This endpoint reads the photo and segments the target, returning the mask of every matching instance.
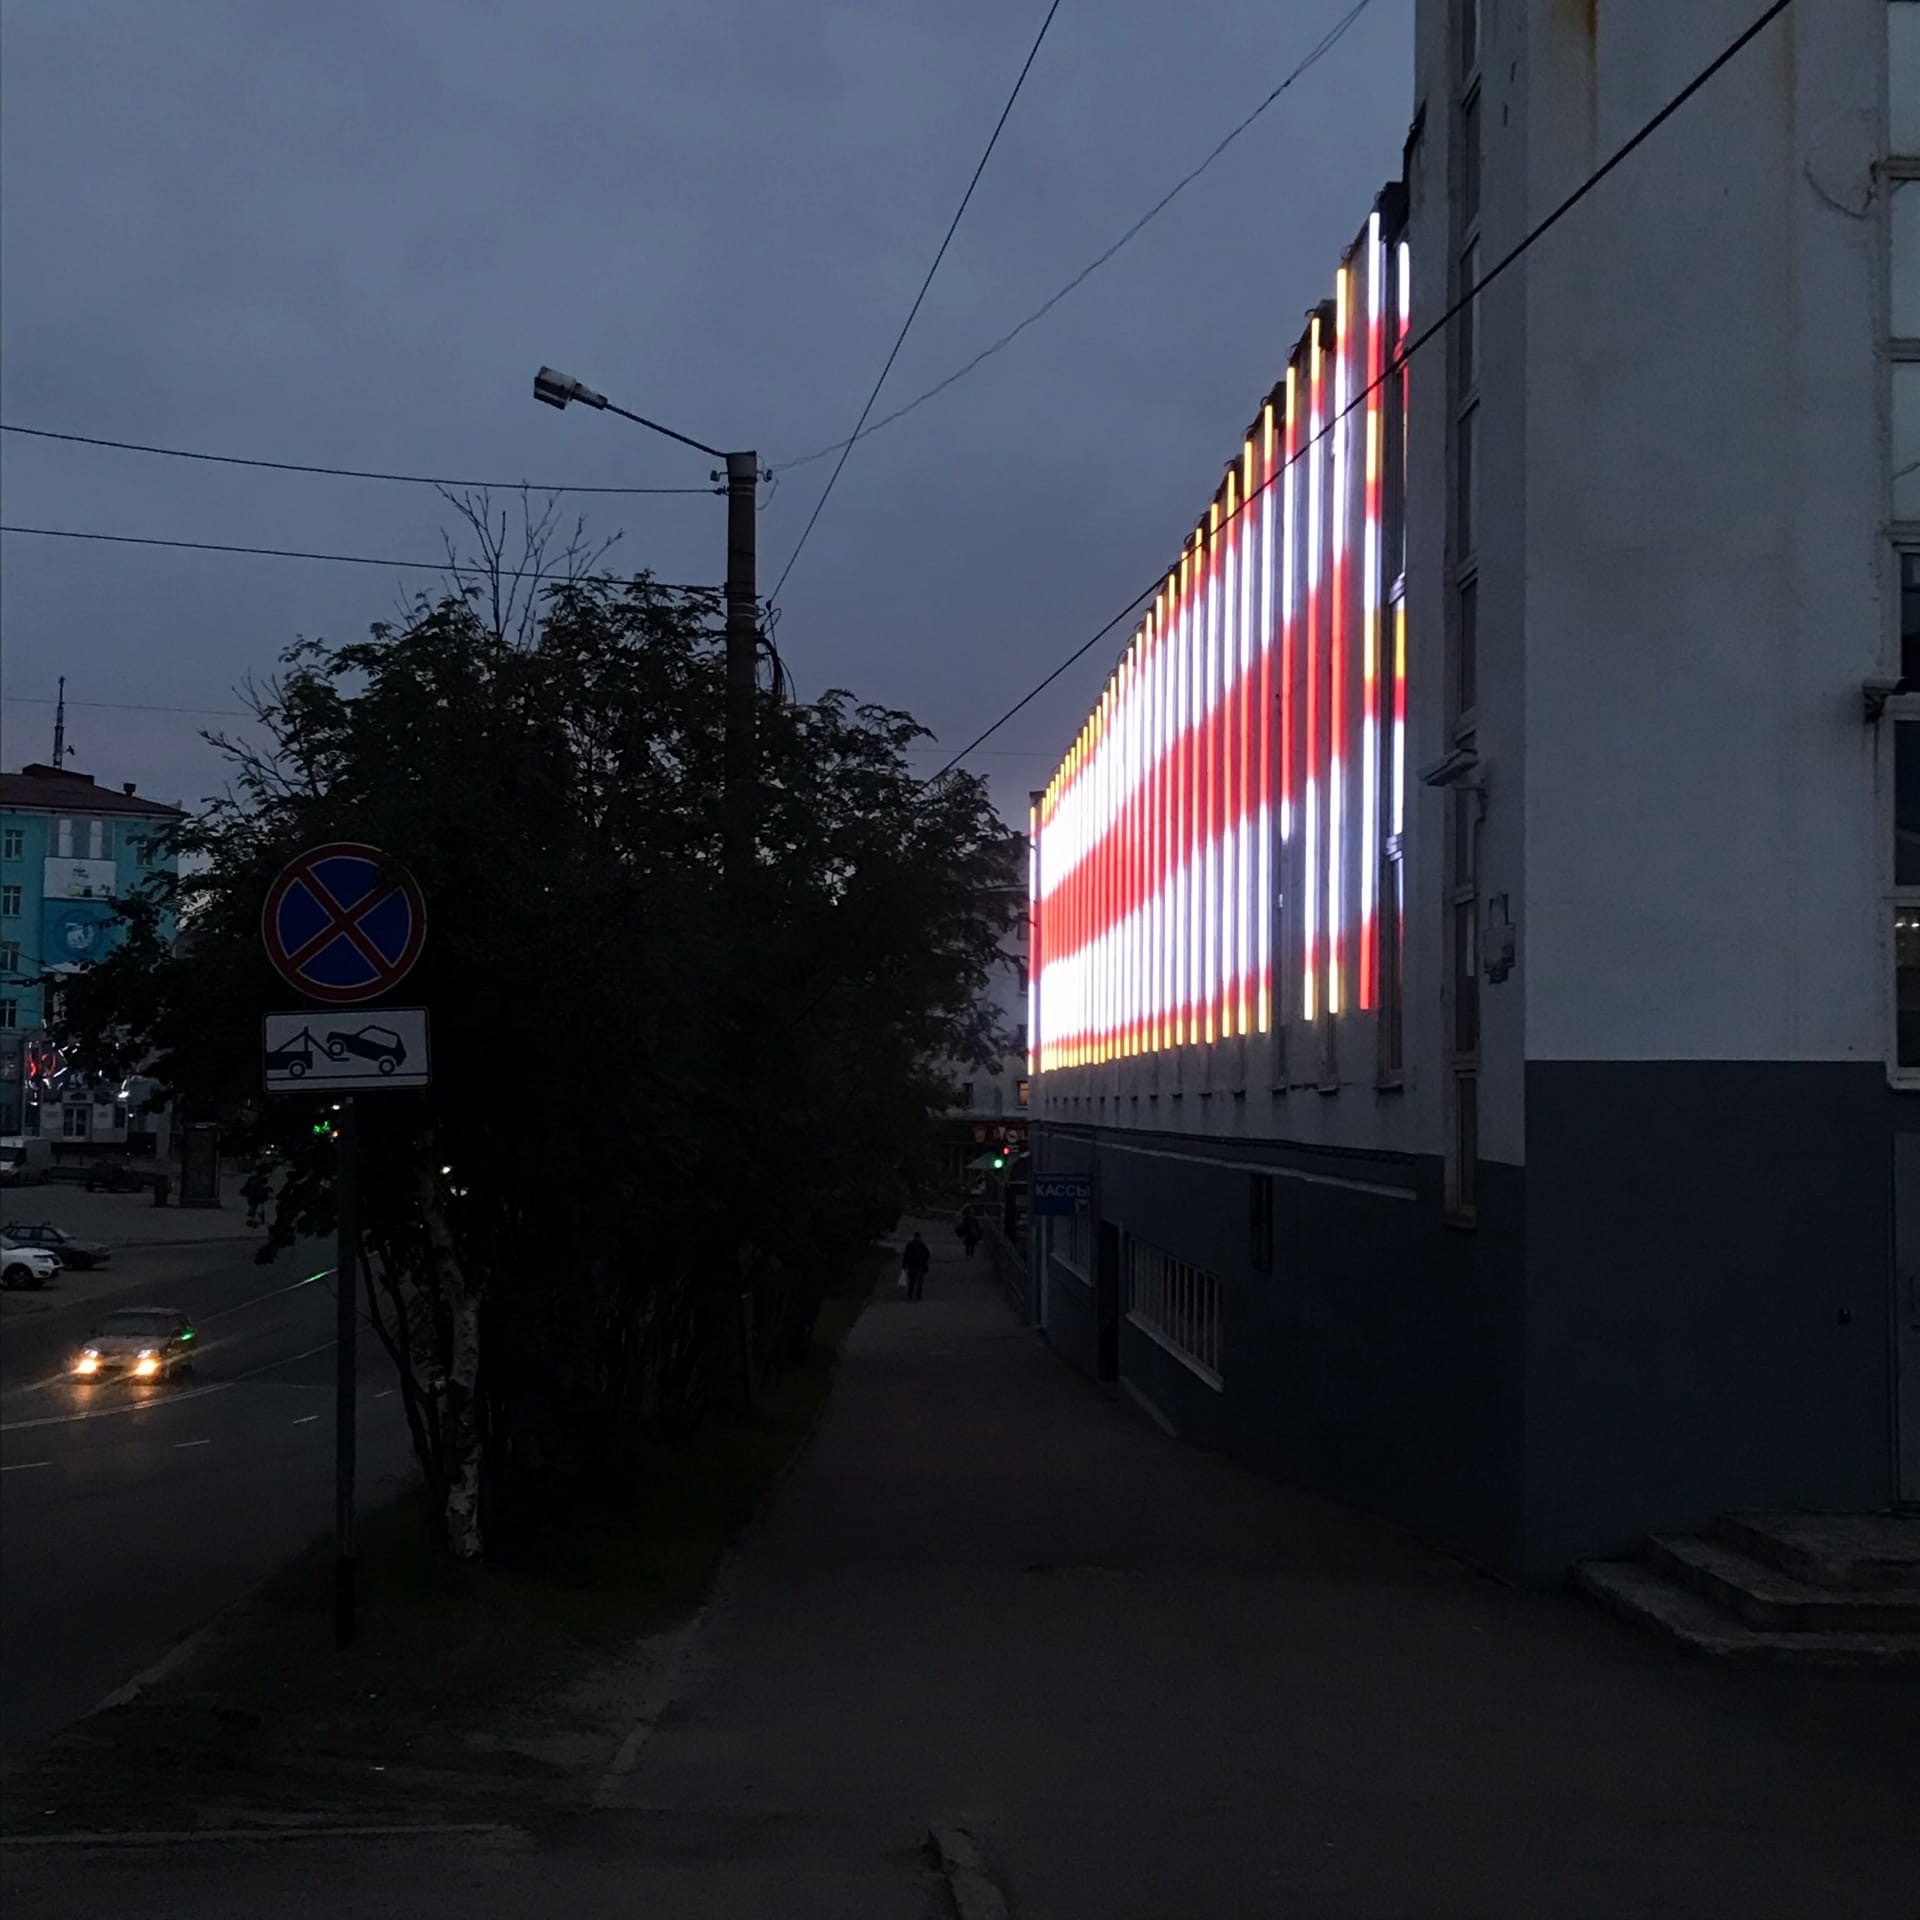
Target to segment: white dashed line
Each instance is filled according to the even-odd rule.
[[[0,1473],[30,1470],[49,1467],[54,1463],[48,1461],[25,1462],[0,1465]]]
[[[175,1443],[176,1450],[180,1450],[207,1446],[211,1444],[210,1438],[202,1438],[185,1442]]]
[[[320,1416],[316,1414],[301,1417],[293,1421],[292,1424],[297,1425],[306,1424],[318,1420]]]

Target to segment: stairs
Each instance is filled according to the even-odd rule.
[[[1639,1560],[1586,1562],[1575,1570],[1576,1586],[1617,1614],[1698,1654],[1738,1661],[1901,1668],[1920,1672],[1920,1514],[1835,1515],[1752,1514],[1723,1516],[1705,1536],[1654,1536]]]

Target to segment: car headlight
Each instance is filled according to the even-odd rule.
[[[158,1357],[158,1349],[150,1348],[139,1350],[136,1357],[141,1360],[153,1359]]]
[[[81,1374],[89,1374],[97,1372],[100,1364],[99,1355],[90,1353],[84,1353],[75,1360],[74,1371]]]
[[[158,1372],[160,1363],[158,1359],[150,1354],[138,1358],[133,1370],[136,1376],[152,1376]]]

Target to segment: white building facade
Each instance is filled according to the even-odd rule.
[[[1091,1213],[1036,1236],[1034,1310],[1051,1339],[1097,1374],[1124,1379],[1193,1436],[1314,1477],[1503,1569],[1533,1579],[1739,1506],[1869,1509],[1920,1499],[1920,0],[1790,6],[1431,340],[1427,331],[1755,20],[1755,0],[1568,6],[1549,0],[1422,0],[1405,178],[1382,191],[1033,818],[1035,1170],[1088,1175]]]

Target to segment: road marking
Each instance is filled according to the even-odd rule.
[[[193,1389],[164,1398],[53,1416],[0,1423],[0,1433],[5,1433],[80,1422],[130,1413],[150,1412],[228,1390],[233,1382],[222,1382]]]
[[[296,1425],[307,1424],[318,1420],[320,1416],[316,1414],[301,1417],[294,1420],[292,1424]]]
[[[207,1446],[211,1444],[210,1438],[202,1438],[174,1444],[177,1450]]]
[[[299,1353],[264,1363],[235,1376],[235,1380],[245,1380],[279,1367],[290,1365],[328,1350],[336,1344],[335,1340],[329,1339]]]
[[[200,1324],[206,1324],[245,1310],[289,1292],[310,1286],[330,1277],[337,1269],[329,1268],[241,1303],[201,1317]]]
[[[53,1462],[48,1461],[26,1462],[0,1465],[0,1473],[39,1469],[51,1466]]]

